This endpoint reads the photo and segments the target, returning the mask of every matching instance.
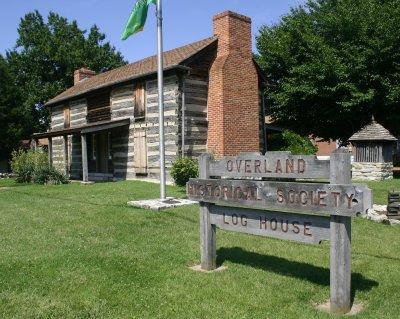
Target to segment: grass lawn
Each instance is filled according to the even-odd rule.
[[[400,191],[400,179],[396,178],[396,179],[384,181],[374,181],[366,182],[367,185],[373,190],[374,202],[376,204],[387,204],[387,200],[388,192],[393,190]],[[363,183],[362,181],[359,183]]]
[[[224,272],[208,274],[194,272],[187,267],[199,263],[198,207],[194,205],[161,212],[155,212],[127,207],[127,200],[158,197],[158,185],[142,182],[101,183],[85,187],[77,183],[59,186],[16,185],[13,181],[0,181],[0,318],[286,318],[331,318],[330,315],[315,310],[314,305],[329,299],[329,242],[318,245],[308,245],[230,232],[218,231],[218,262],[228,267]],[[400,227],[387,226],[356,218],[353,222],[352,284],[355,301],[364,303],[366,310],[353,318],[399,318],[400,314]],[[383,200],[390,183],[371,184],[377,191],[379,202]],[[168,195],[183,196],[184,190],[169,186]]]

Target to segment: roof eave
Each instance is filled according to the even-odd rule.
[[[349,138],[348,141],[353,142],[362,142],[379,141],[396,142],[398,139],[394,137],[389,138],[360,138],[354,137],[356,138]]]
[[[106,83],[95,88],[80,92],[81,93],[71,95],[67,97],[59,99],[60,100],[51,101],[51,100],[45,103],[44,106],[47,107],[53,106],[57,104],[59,104],[68,100],[74,99],[78,97],[80,97],[86,94],[97,90],[106,88],[115,85],[123,83],[134,80],[152,75],[157,73],[157,71],[151,71],[153,72],[149,72],[134,76],[126,78],[126,79]],[[175,69],[179,69],[188,72],[192,69],[191,68],[184,65],[179,64],[175,65],[174,65],[164,68],[164,71],[167,71]]]

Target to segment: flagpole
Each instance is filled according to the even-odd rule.
[[[162,57],[163,49],[162,22],[162,0],[157,0],[157,10],[156,14],[157,18],[157,55],[158,77],[158,95],[159,117],[159,153],[160,175],[160,199],[165,201],[166,197],[165,182],[166,177],[165,170],[165,160],[164,127],[164,113],[163,78],[163,55]]]

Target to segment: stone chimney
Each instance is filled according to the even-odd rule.
[[[96,72],[89,69],[83,67],[79,69],[74,71],[74,85],[75,85],[85,79],[93,76],[97,73]]]
[[[260,152],[259,121],[260,112],[259,95],[259,84],[257,71],[252,58],[251,18],[229,11],[215,15],[213,19],[214,27],[214,34],[218,39],[217,55],[210,69],[209,76],[208,107],[208,134],[207,147],[209,152],[213,152],[218,157],[229,155],[236,155],[241,152]]]

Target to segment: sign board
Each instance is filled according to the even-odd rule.
[[[351,168],[350,155],[347,150],[339,149],[331,154],[330,161],[319,160],[314,156],[292,155],[288,152],[267,152],[264,156],[257,153],[243,153],[235,157],[229,156],[215,161],[210,154],[203,154],[199,161],[200,178],[190,180],[187,184],[187,194],[189,198],[200,202],[201,269],[212,270],[216,268],[216,228],[232,231],[296,241],[313,244],[317,244],[324,240],[331,240],[330,266],[331,280],[331,313],[345,313],[350,310],[351,254],[351,217],[371,207],[371,190],[364,185],[351,185]],[[313,180],[313,182],[304,182],[304,180]],[[321,180],[328,181],[323,184]]]
[[[210,208],[211,224],[215,224],[220,229],[245,233],[256,235],[296,241],[307,243],[317,244],[324,240],[329,240],[330,236],[329,226],[330,222],[329,218],[325,216],[295,214],[291,213],[284,213],[277,211],[267,211],[252,209],[247,209],[232,207],[225,207],[213,205]]]
[[[275,178],[284,178],[329,179],[329,161],[323,160],[318,160],[316,156],[297,155],[293,155],[288,152],[269,152],[268,156],[263,156],[258,153],[244,153],[240,154],[236,157],[227,156],[218,161],[211,160],[209,164],[210,176],[219,176],[236,178],[241,177],[247,177],[260,178],[264,177]]]
[[[293,211],[301,213],[308,213],[312,212],[327,215],[335,215],[352,216],[363,210],[363,194],[366,186],[342,185],[311,183],[296,183],[265,181],[243,180],[201,179],[191,179],[187,184],[187,193],[190,199],[195,200],[222,205],[232,205],[272,210],[289,211]]]

